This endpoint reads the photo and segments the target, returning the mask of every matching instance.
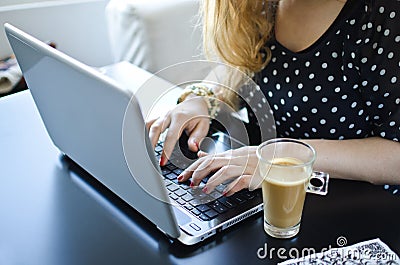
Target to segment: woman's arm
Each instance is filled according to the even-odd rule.
[[[377,184],[400,184],[400,143],[395,141],[388,140],[378,137],[373,137],[369,138],[345,140],[302,140],[312,145],[316,149],[317,157],[314,170],[327,172],[334,178],[350,179],[354,180],[367,181]],[[191,178],[191,186],[198,186],[202,179],[212,173],[212,175],[203,189],[204,192],[209,193],[213,191],[216,186],[228,180],[233,180],[223,192],[228,196],[244,188],[255,188],[260,187],[261,182],[257,172],[257,165],[256,146],[248,146],[216,154],[208,155],[199,151],[200,158],[190,166],[178,177],[178,181],[182,182]]]
[[[304,140],[316,149],[317,157],[314,167],[315,170],[328,172],[334,178],[338,178],[368,181],[377,184],[400,184],[400,143],[395,141],[388,140],[380,137],[369,137],[371,138],[344,140]]]

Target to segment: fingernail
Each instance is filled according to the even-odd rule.
[[[180,174],[177,178],[178,182],[179,181],[183,180],[183,176],[181,175]]]
[[[161,156],[160,161],[160,166],[164,166],[166,162],[165,160],[166,160],[164,156]]]
[[[194,183],[192,182],[190,182],[190,187],[193,188],[194,187]]]
[[[203,193],[207,193],[208,190],[206,186],[202,189]]]

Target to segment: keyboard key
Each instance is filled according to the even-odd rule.
[[[218,201],[215,201],[209,204],[207,205],[214,210],[219,213],[223,213],[227,211],[228,209],[227,207],[222,204],[222,203]]]
[[[165,167],[172,171],[176,169],[178,168],[173,164],[171,163],[168,163]]]
[[[226,186],[221,184],[219,185],[214,189],[217,191],[221,193],[223,193],[224,190]]]
[[[248,200],[253,199],[255,196],[252,192],[248,191],[246,192],[245,192],[242,194],[240,194]]]
[[[201,201],[197,199],[194,199],[190,201],[190,205],[194,206],[195,207],[201,204]]]
[[[210,207],[206,206],[208,205],[203,204],[201,205],[200,205],[196,207],[199,211],[204,212],[208,211],[209,209],[210,211]]]
[[[172,182],[166,179],[164,179],[164,182],[166,187],[172,184]]]
[[[198,216],[202,213],[199,211],[195,208],[194,208],[191,210],[191,214],[192,213],[196,216]]]
[[[236,206],[238,204],[230,198],[228,197],[229,198],[225,197],[222,197],[217,200],[222,203],[224,205],[229,208],[232,208]]]
[[[204,193],[199,189],[195,192],[197,193],[192,194],[195,198],[201,200],[205,198],[210,197],[208,195]]]
[[[179,183],[181,188],[185,190],[187,190],[191,189],[189,185],[190,185],[190,183],[182,182],[184,183],[180,182]]]
[[[222,194],[216,191],[214,191],[208,195],[214,199],[217,199],[221,197],[222,195]]]
[[[187,194],[185,190],[181,189],[179,189],[174,192],[176,195],[180,197],[186,194]]]
[[[172,171],[177,175],[179,175],[185,170],[179,169],[181,168],[177,168]]]
[[[155,152],[161,152],[163,148],[161,147],[163,146],[157,145],[155,148]]]
[[[232,196],[231,196],[234,201],[240,204],[245,202],[246,200],[247,199],[242,196],[240,195],[242,194],[236,194]]]
[[[178,182],[178,180],[176,178],[171,180],[170,181],[180,186],[180,182]]]
[[[207,216],[208,215],[202,214],[198,217],[204,221],[207,221],[211,219]]]
[[[206,204],[211,202],[215,200],[215,199],[209,196],[202,198],[201,200],[200,198],[201,204]]]
[[[169,196],[172,200],[177,200],[179,198],[176,194],[172,193],[170,193]]]
[[[174,183],[173,183],[167,187],[168,190],[172,192],[173,192],[179,189],[179,186]]]
[[[172,181],[172,180],[176,180],[176,175],[174,173],[170,173],[166,175],[165,174],[165,178]]]
[[[188,190],[188,193],[193,194],[191,195],[197,196],[195,195],[199,193],[199,192],[197,188],[192,188]]]
[[[182,195],[182,199],[188,202],[194,199],[194,198],[191,194],[187,193],[183,196]]]
[[[194,209],[193,206],[189,205],[185,205],[184,208],[190,211],[190,210]]]
[[[175,201],[181,205],[185,205],[187,203],[185,201],[180,198],[179,198]]]
[[[209,219],[212,219],[218,216],[218,213],[217,212],[213,210],[210,210],[204,213],[208,218],[209,216]]]
[[[199,199],[207,197],[208,195],[203,192],[201,188],[197,187],[194,187],[187,191],[195,197]]]
[[[162,167],[161,170],[163,176],[164,176],[171,172],[169,169]]]

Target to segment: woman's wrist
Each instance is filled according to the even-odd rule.
[[[219,101],[212,90],[208,87],[201,83],[197,83],[199,84],[193,84],[186,87],[181,95],[178,99],[177,104],[178,104],[184,101],[189,98],[198,97],[202,97],[204,101],[207,105],[208,113],[210,119],[215,119],[220,109],[219,105]]]

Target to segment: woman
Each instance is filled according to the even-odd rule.
[[[232,0],[205,0],[203,4],[204,34],[205,47],[212,51],[224,62],[240,69],[254,77],[272,108],[276,124],[277,136],[303,139],[315,148],[318,155],[314,169],[329,172],[332,177],[368,181],[374,183],[400,184],[400,86],[400,29],[397,25],[400,21],[400,2],[395,0],[384,1],[370,0],[284,0],[280,1]],[[199,151],[200,158],[178,177],[179,182],[191,178],[192,185],[196,185],[211,172],[215,172],[203,189],[208,194],[216,186],[228,179],[235,179],[225,190],[227,196],[248,186],[257,164],[254,145],[210,157]],[[160,134],[169,127],[160,164],[164,166],[180,132],[184,129],[189,135],[188,143],[191,150],[198,151],[199,142],[207,133],[209,120],[203,116],[209,114],[211,105],[203,97],[204,93],[193,92],[184,94],[176,108],[165,116],[148,123],[150,137],[155,145]]]

